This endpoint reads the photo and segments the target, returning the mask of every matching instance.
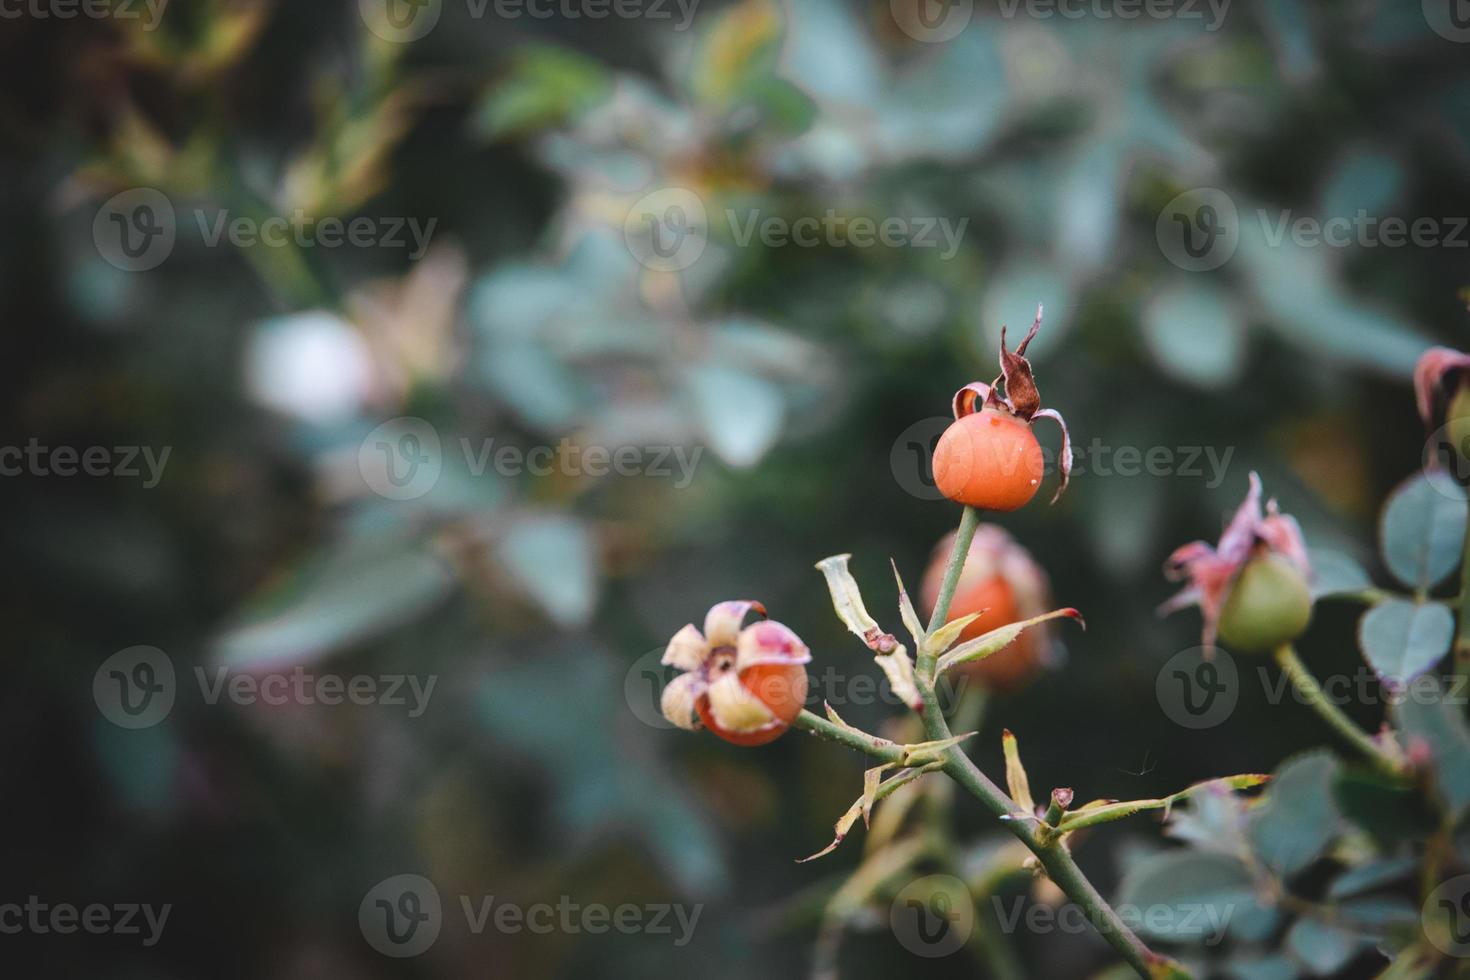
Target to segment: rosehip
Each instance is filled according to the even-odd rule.
[[[1000,356],[1001,376],[989,385],[974,381],[958,391],[953,400],[954,421],[941,436],[934,451],[933,468],[936,486],[945,497],[968,506],[997,511],[1014,511],[1029,502],[1039,488],[1044,468],[1044,457],[1031,427],[1037,417],[1053,418],[1062,429],[1061,479],[1053,501],[1066,489],[1072,462],[1069,433],[1062,417],[1052,409],[1042,409],[1032,370],[1024,352],[1041,327],[1042,309],[1038,307],[1035,322],[1014,352],[1006,349],[1006,327],[1002,326]]]
[[[1239,573],[1222,608],[1218,625],[1220,639],[1230,648],[1243,652],[1268,652],[1293,641],[1305,631],[1312,615],[1312,598],[1306,579],[1289,560],[1275,554],[1263,553],[1249,560]]]
[[[1001,410],[987,408],[981,412],[960,417],[942,434],[933,454],[933,472],[937,487],[944,496],[959,503],[983,509],[1004,512],[1016,510],[1030,501],[1040,486],[1044,465],[1041,448],[1028,423]]]
[[[702,725],[721,738],[738,745],[761,745],[782,735],[802,709],[807,695],[808,681],[804,666],[810,659],[810,652],[792,630],[776,621],[762,621],[741,629],[746,614],[753,611],[764,618],[765,606],[751,600],[718,603],[708,611],[703,634],[690,623],[673,637],[661,661],[685,671],[666,685],[660,702],[665,716],[676,725],[693,731]]]
[[[949,622],[976,612],[980,615],[960,633],[959,641],[967,640],[1006,625],[1043,614],[1050,606],[1049,587],[1044,573],[1027,552],[1001,528],[983,523],[977,528],[950,606]],[[1051,641],[1044,624],[1026,631],[1004,649],[988,657],[961,665],[959,669],[995,690],[1013,690],[1025,683],[1050,659]],[[931,611],[941,586],[954,535],[950,534],[937,545],[921,586],[920,602]]]
[[[1198,604],[1203,614],[1203,645],[1213,648],[1217,634],[1243,653],[1271,650],[1296,638],[1307,627],[1313,605],[1308,585],[1311,569],[1300,528],[1293,518],[1280,512],[1274,499],[1267,502],[1264,516],[1261,507],[1262,488],[1258,475],[1252,472],[1247,495],[1214,547],[1200,540],[1175,550],[1165,567],[1169,578],[1189,581],[1185,589],[1162,606],[1163,613]]]

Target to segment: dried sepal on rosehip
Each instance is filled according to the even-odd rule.
[[[1171,580],[1188,580],[1188,586],[1160,609],[1164,613],[1198,604],[1203,615],[1203,645],[1212,650],[1217,637],[1240,652],[1267,652],[1294,640],[1306,629],[1312,615],[1312,599],[1309,584],[1312,572],[1302,534],[1295,518],[1281,513],[1274,498],[1267,502],[1264,515],[1261,507],[1262,487],[1258,475],[1252,472],[1249,492],[1214,547],[1200,540],[1180,547],[1167,559],[1166,574]]]
[[[688,623],[671,640],[660,662],[684,671],[667,684],[661,696],[661,711],[674,725],[695,731],[702,725],[724,740],[746,747],[768,743],[783,734],[802,709],[807,695],[808,679],[804,665],[811,660],[810,651],[794,632],[781,623],[764,619],[767,609],[759,602],[744,600],[718,603],[707,612],[703,632]],[[761,621],[742,626],[751,611],[761,617]]]
[[[1030,362],[1023,355],[1042,325],[1042,309],[1039,305],[1034,323],[1015,351],[1007,350],[1004,325],[1001,329],[1000,374],[992,383],[973,382],[960,389],[953,398],[954,422],[944,431],[934,451],[933,470],[937,487],[944,496],[959,503],[993,511],[1013,511],[1027,504],[1039,489],[1044,469],[1044,455],[1031,427],[1037,417],[1054,419],[1062,429],[1061,478],[1052,503],[1066,490],[1072,463],[1070,437],[1064,418],[1053,409],[1042,409]]]

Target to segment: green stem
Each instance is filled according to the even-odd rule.
[[[865,753],[886,762],[902,763],[905,750],[899,745],[891,741],[837,725],[807,710],[803,709],[792,723],[794,727]]]
[[[1457,673],[1463,677],[1470,677],[1470,522],[1467,522],[1464,547],[1462,551],[1461,584],[1460,593],[1457,600],[1457,627],[1454,645],[1454,662]]]
[[[945,751],[943,771],[1001,818],[1005,827],[1033,852],[1052,880],[1080,907],[1108,943],[1145,979],[1151,976],[1150,965],[1164,960],[1150,951],[1084,875],[1068,851],[1056,838],[1045,840],[1039,835],[1034,814],[1027,813],[996,785],[956,746]],[[945,622],[980,516],[975,508],[965,507],[929,626],[930,633]],[[888,761],[901,760],[903,748],[885,740],[845,730],[805,711],[794,721],[794,725]],[[953,737],[936,699],[933,677],[936,652],[920,652],[915,678],[922,701],[922,716],[928,739],[937,741]]]
[[[948,612],[976,530],[979,524],[980,512],[975,508],[967,506],[964,510],[934,608],[926,631],[932,633],[947,621]],[[921,664],[924,655],[920,652]],[[932,656],[930,667],[932,671]]]
[[[1400,765],[1373,739],[1328,699],[1319,683],[1299,657],[1291,644],[1285,644],[1276,650],[1275,657],[1282,670],[1308,705],[1337,732],[1367,756],[1373,762],[1390,773],[1398,774]]]

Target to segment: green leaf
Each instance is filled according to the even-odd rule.
[[[1003,748],[1006,770],[1006,779],[1010,797],[1028,814],[1034,813],[1036,807],[1030,790],[1028,776],[1019,755],[1018,739],[1008,729],[1003,732]]]
[[[571,121],[603,102],[612,91],[612,81],[600,63],[567,50],[550,47],[538,47],[520,55],[509,75],[490,88],[476,109],[473,126],[482,135],[493,138]]]
[[[1373,860],[1350,869],[1333,881],[1328,891],[1328,898],[1342,899],[1368,892],[1387,884],[1412,876],[1418,871],[1419,863],[1414,856]]]
[[[1298,966],[1288,957],[1280,955],[1244,957],[1233,960],[1226,968],[1225,975],[1232,980],[1296,980],[1301,975]]]
[[[1463,489],[1451,481],[1431,481],[1421,472],[1399,486],[1392,494],[1385,508],[1380,529],[1384,558],[1391,572],[1406,585],[1418,589],[1429,589],[1442,580],[1460,564],[1467,517],[1467,505]]]
[[[1366,570],[1354,559],[1344,553],[1319,549],[1310,549],[1310,563],[1313,571],[1312,594],[1314,599],[1361,592],[1373,588],[1372,580]]]
[[[691,94],[703,105],[716,108],[726,108],[751,86],[774,72],[784,33],[783,17],[779,6],[769,0],[748,0],[723,10],[701,39],[698,51],[690,63],[693,69],[690,79]]]
[[[1323,749],[1289,759],[1278,771],[1263,801],[1250,814],[1247,825],[1247,835],[1255,852],[1266,865],[1281,875],[1293,875],[1315,861],[1340,830],[1340,817],[1332,796],[1332,787],[1340,767],[1336,758]]]
[[[1124,876],[1116,904],[1138,909],[1137,924],[1139,930],[1153,938],[1173,941],[1202,940],[1214,937],[1227,927],[1237,909],[1255,905],[1255,885],[1249,870],[1242,862],[1230,856],[1189,851],[1169,851],[1143,859]]]
[[[1358,632],[1359,643],[1366,660],[1382,680],[1400,688],[1432,668],[1448,653],[1454,632],[1454,616],[1444,605],[1436,603],[1417,604],[1406,599],[1390,598],[1369,609],[1361,619]]]
[[[560,514],[546,513],[519,518],[508,530],[498,549],[500,560],[519,585],[553,620],[564,626],[581,626],[591,617],[597,598],[597,578],[595,562],[595,544],[583,522]]]
[[[900,612],[901,618],[913,638],[916,650],[921,648],[926,636],[925,631],[908,594],[894,561],[890,558],[898,590]]]
[[[1343,968],[1364,945],[1363,937],[1347,930],[1304,917],[1298,919],[1287,933],[1285,940],[1286,948],[1305,965],[1313,975],[1322,976],[1334,973]]]
[[[306,664],[360,642],[421,615],[453,590],[454,577],[442,561],[425,549],[395,534],[352,544],[335,553],[315,559],[280,586],[256,602],[253,611],[222,634],[215,643],[213,660],[218,664],[245,669],[269,668],[272,664]]]
[[[936,666],[936,675],[961,663],[981,660],[1002,650],[1021,635],[1025,630],[1050,620],[1064,617],[1073,619],[1086,627],[1081,615],[1076,609],[1066,608],[1056,610],[1025,620],[999,627],[953,648],[939,659]],[[939,637],[941,631],[937,631],[931,641]]]
[[[1203,388],[1220,388],[1235,382],[1244,364],[1246,332],[1235,303],[1226,291],[1207,286],[1191,284],[1173,288],[1155,297],[1145,309],[1140,326],[1149,348],[1162,367],[1177,378]]]
[[[1411,755],[1417,743],[1428,749],[1434,769],[1437,788],[1442,799],[1455,815],[1462,814],[1470,804],[1470,729],[1465,720],[1463,704],[1463,684],[1457,679],[1450,692],[1444,692],[1437,678],[1420,678],[1396,709]]]
[[[700,365],[688,370],[687,387],[694,406],[694,412],[714,452],[730,466],[747,467],[757,462],[778,439],[786,416],[785,400],[779,388],[763,377],[713,365]]]
[[[1402,842],[1422,839],[1435,829],[1437,820],[1418,791],[1411,785],[1375,771],[1353,769],[1342,771],[1334,788],[1334,797],[1343,815],[1368,832],[1385,847],[1391,847]]]

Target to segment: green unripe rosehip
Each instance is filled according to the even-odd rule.
[[[1461,381],[1445,410],[1445,431],[1453,449],[1463,460],[1470,461],[1470,382]]]
[[[1293,641],[1306,629],[1312,614],[1312,599],[1306,580],[1293,564],[1279,555],[1260,554],[1248,561],[1239,574],[1223,606],[1218,625],[1219,636],[1230,649],[1242,652],[1268,652]]]

